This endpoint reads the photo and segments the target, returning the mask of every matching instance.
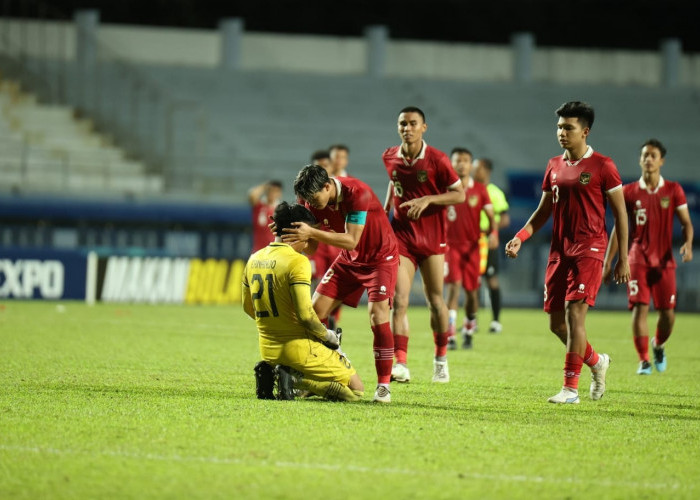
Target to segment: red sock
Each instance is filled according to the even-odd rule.
[[[649,336],[634,336],[633,339],[640,361],[649,361],[649,354],[648,350],[649,344]]]
[[[666,332],[662,331],[657,328],[656,330],[655,341],[655,346],[660,347],[658,346],[663,346],[663,344],[667,341],[671,334],[671,331]]]
[[[329,326],[328,317],[324,317],[326,318],[319,318],[323,325],[328,329]]]
[[[593,349],[589,342],[587,344],[586,349],[583,361],[587,366],[592,367],[598,363],[599,357],[598,353]]]
[[[391,330],[389,322],[378,325],[372,326],[372,330],[374,334],[374,341],[373,346],[378,383],[382,384],[386,384],[390,383],[394,351],[394,337]]]
[[[447,356],[447,347],[449,336],[449,330],[443,333],[439,333],[433,332],[434,339],[435,345],[435,356]]]
[[[573,389],[578,389],[578,384],[581,370],[583,363],[583,359],[577,352],[567,352],[566,354],[564,370],[564,386]]]
[[[396,359],[396,363],[407,364],[407,349],[409,337],[404,335],[398,335],[394,334],[394,352]]]

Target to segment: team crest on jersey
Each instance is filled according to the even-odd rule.
[[[323,223],[325,226],[329,226],[329,222],[328,219],[324,219],[323,222]]]
[[[661,208],[665,209],[669,207],[670,205],[670,198],[668,197],[662,197],[660,200],[660,202]]]
[[[582,172],[579,177],[579,181],[582,185],[586,185],[590,183],[591,177],[591,173],[587,172]]]
[[[470,207],[476,207],[476,206],[478,202],[478,196],[474,195],[470,195],[468,198],[468,203]]]
[[[417,178],[419,182],[426,182],[428,179],[428,172],[425,170],[418,170],[417,173]]]

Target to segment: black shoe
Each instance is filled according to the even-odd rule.
[[[277,365],[275,369],[277,390],[276,399],[281,400],[294,400],[297,394],[297,390],[294,388],[295,382],[295,378],[292,374],[291,368],[281,365]]]
[[[450,350],[457,350],[457,342],[454,336],[450,336],[448,339],[447,349]]]
[[[264,361],[260,361],[255,366],[254,370],[256,382],[256,395],[258,399],[275,399],[274,393],[275,379],[275,370],[271,365]]]
[[[464,334],[463,336],[463,340],[462,349],[472,349],[472,338],[473,336],[468,334]]]

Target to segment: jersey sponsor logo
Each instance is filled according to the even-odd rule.
[[[385,295],[387,291],[386,286],[382,285],[380,287],[380,294]]]
[[[666,209],[670,206],[670,198],[666,196],[667,197],[662,197],[660,200],[660,204],[661,208]]]
[[[38,298],[51,299],[57,299],[63,297],[65,271],[63,263],[57,260],[39,260],[31,259],[14,261],[7,259],[0,259],[0,298],[33,298],[38,291]]]
[[[587,172],[582,172],[579,177],[579,181],[582,185],[586,185],[590,183],[591,177],[591,173]]]
[[[582,283],[580,283],[577,292],[580,293],[585,293],[585,285]]]
[[[418,170],[417,173],[417,177],[418,181],[422,183],[427,181],[428,179],[428,172],[425,170]]]
[[[468,203],[470,207],[476,207],[479,199],[478,196],[474,195],[470,195],[468,198]]]

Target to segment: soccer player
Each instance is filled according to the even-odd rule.
[[[316,224],[315,218],[304,206],[282,202],[275,209],[273,217],[276,234],[275,241],[252,255],[245,266],[242,284],[242,301],[245,312],[256,321],[259,334],[259,346],[262,359],[271,365],[284,365],[300,373],[294,376],[294,387],[323,397],[352,401],[360,399],[364,390],[362,382],[351,364],[341,353],[328,347],[324,343],[337,347],[339,343],[336,333],[326,329],[313,310],[309,289],[311,276],[309,260],[301,254],[306,246],[305,242],[282,243],[282,232],[296,223]]]
[[[579,101],[565,102],[558,110],[557,136],[564,153],[549,160],[542,184],[543,193],[539,205],[526,224],[506,246],[506,256],[516,258],[523,242],[543,226],[551,215],[553,219],[552,237],[545,279],[544,308],[550,317],[550,328],[566,346],[563,389],[548,400],[552,403],[579,403],[578,386],[581,369],[584,363],[591,368],[590,398],[598,401],[604,394],[610,358],[607,354],[598,354],[588,342],[585,321],[588,308],[593,305],[602,280],[602,269],[607,239],[605,224],[606,197],[610,202],[616,226],[616,233],[621,245],[620,257],[613,272],[617,283],[627,282],[630,274],[627,253],[627,217],[622,190],[622,184],[617,168],[611,159],[593,150],[586,142],[594,121],[594,109],[587,104]]]
[[[491,175],[493,168],[493,161],[487,158],[480,158],[475,161],[474,179],[486,185],[493,207],[496,226],[489,231],[489,220],[486,213],[482,211],[481,220],[481,226],[482,236],[480,242],[481,264],[481,272],[486,278],[492,313],[492,320],[489,327],[489,333],[499,333],[503,330],[500,322],[501,300],[501,292],[498,278],[499,262],[498,244],[499,232],[510,225],[509,206],[504,192],[495,184],[491,182]]]
[[[275,239],[268,226],[275,209],[281,198],[283,186],[281,182],[276,180],[272,180],[250,188],[248,192],[248,197],[249,203],[252,208],[252,221],[253,237],[252,252],[255,252],[266,246]]]
[[[478,290],[480,283],[480,254],[479,250],[480,230],[480,220],[482,209],[487,214],[489,227],[495,227],[493,207],[485,185],[472,179],[470,175],[472,168],[472,153],[466,148],[454,148],[451,153],[451,162],[463,185],[466,199],[463,203],[448,206],[446,211],[447,225],[447,247],[445,273],[445,281],[447,290],[448,322],[450,337],[448,347],[452,349],[456,348],[455,334],[457,311],[460,293],[460,286],[464,288],[466,296],[464,325],[462,330],[463,338],[463,348],[472,348],[472,337],[476,327],[476,316],[478,309]]]
[[[448,311],[443,297],[444,275],[444,255],[446,248],[445,207],[465,201],[464,189],[446,154],[426,144],[422,137],[428,128],[423,111],[416,107],[406,107],[400,111],[398,118],[398,132],[402,144],[387,149],[383,154],[382,158],[390,180],[384,208],[388,214],[393,204],[393,219],[391,224],[398,240],[401,263],[396,285],[395,302],[392,318],[393,322],[396,363],[392,371],[392,378],[399,382],[409,382],[410,374],[407,364],[407,351],[409,336],[409,327],[407,313],[410,292],[417,267],[419,268],[430,313],[430,322],[435,344],[433,382],[449,383],[449,374],[447,362],[448,326]]]
[[[332,173],[329,171],[329,175],[336,177],[347,177],[348,175],[346,171],[349,160],[349,147],[343,144],[334,144],[329,149],[329,153]]]
[[[390,311],[399,263],[397,242],[380,202],[369,186],[356,178],[330,178],[324,169],[315,165],[307,165],[299,172],[294,182],[295,194],[304,201],[321,225],[318,229],[307,223],[294,223],[295,229],[286,229],[283,240],[292,243],[309,241],[312,247],[318,241],[341,249],[341,253],[324,275],[313,296],[313,307],[321,320],[325,320],[330,312],[342,303],[356,308],[363,293],[367,291],[370,323],[374,338],[374,355],[378,381],[374,397],[375,402],[389,403],[391,399],[389,386],[391,375],[394,345],[390,322]]]
[[[680,184],[663,178],[660,170],[664,163],[667,150],[658,139],[649,139],[642,145],[640,159],[642,174],[639,180],[623,187],[623,192],[631,226],[631,242],[629,257],[631,273],[627,291],[632,317],[633,338],[640,362],[637,374],[648,375],[652,372],[649,356],[649,330],[647,320],[651,296],[658,313],[656,332],[652,344],[655,369],[660,372],[666,371],[667,363],[664,346],[671,334],[675,320],[676,292],[676,264],[673,254],[673,223],[674,213],[678,218],[682,227],[683,243],[680,248],[682,263],[692,261],[692,245],[694,232],[684,192]],[[614,231],[611,237],[604,267],[604,280],[610,280],[611,264],[619,248]]]
[[[329,151],[324,149],[320,149],[313,152],[310,159],[312,164],[318,165],[330,172],[332,168],[332,166]]]

